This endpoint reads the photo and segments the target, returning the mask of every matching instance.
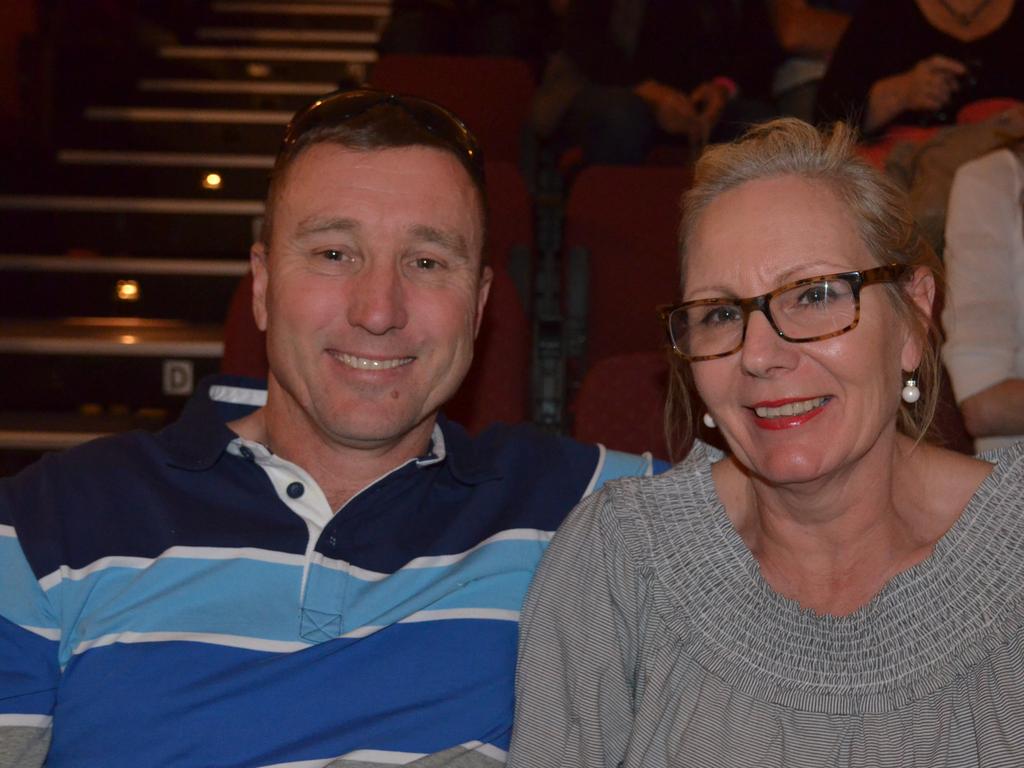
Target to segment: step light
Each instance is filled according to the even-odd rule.
[[[118,301],[131,302],[138,301],[141,297],[140,287],[136,280],[117,280],[115,292]]]

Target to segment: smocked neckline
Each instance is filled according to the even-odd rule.
[[[930,557],[893,577],[869,603],[848,616],[820,615],[775,592],[762,576],[758,563],[730,522],[715,490],[710,467],[718,452],[699,444],[684,463],[656,479],[617,486],[615,508],[632,512],[636,534],[646,552],[639,556],[665,590],[659,591],[659,611],[669,627],[709,670],[763,698],[788,705],[830,712],[888,711],[948,684],[1006,639],[1005,634],[1020,623],[1005,620],[1009,614],[1021,614],[1019,585],[1024,579],[1024,522],[1012,515],[1024,446],[1018,445],[981,457],[996,463],[956,522],[936,544]]]

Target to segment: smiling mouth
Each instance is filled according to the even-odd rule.
[[[819,397],[806,400],[787,403],[777,407],[755,407],[754,411],[759,418],[766,419],[785,417],[790,417],[802,415],[822,406],[829,398],[827,397]]]
[[[385,370],[397,368],[412,363],[415,357],[407,357],[387,359],[373,359],[360,357],[346,353],[337,353],[332,353],[334,358],[349,367],[359,370]]]

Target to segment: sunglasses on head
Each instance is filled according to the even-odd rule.
[[[342,125],[379,106],[391,106],[401,109],[441,143],[460,157],[476,182],[482,186],[484,178],[483,157],[476,139],[463,122],[452,112],[432,101],[418,97],[401,95],[373,89],[355,89],[334,92],[318,99],[297,112],[286,128],[278,157],[290,154],[305,135],[319,128]]]

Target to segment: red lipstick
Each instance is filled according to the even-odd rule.
[[[802,413],[794,415],[784,415],[764,417],[758,415],[755,409],[778,408],[791,403],[802,403],[818,398],[791,398],[778,400],[758,402],[751,407],[755,425],[765,430],[783,430],[801,426],[823,412],[825,405],[827,405],[831,398],[825,397],[819,405]]]

